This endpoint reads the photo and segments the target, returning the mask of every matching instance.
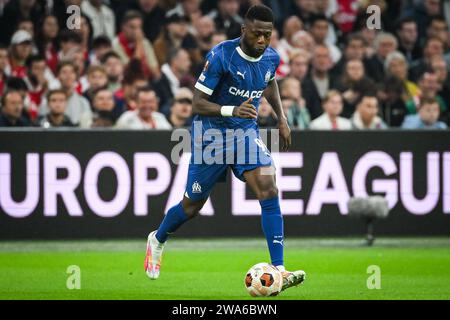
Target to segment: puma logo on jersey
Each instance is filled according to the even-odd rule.
[[[244,79],[245,81],[245,73],[247,72],[242,73],[239,71],[237,71],[237,75],[241,76],[243,80]]]

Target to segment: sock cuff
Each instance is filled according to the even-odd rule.
[[[275,196],[275,197],[268,199],[261,200],[259,201],[262,208],[264,210],[279,209],[280,206],[279,201],[279,196]]]

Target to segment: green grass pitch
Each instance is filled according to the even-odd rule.
[[[244,275],[251,265],[268,260],[265,239],[222,239],[170,240],[167,245],[160,279],[153,281],[148,279],[143,270],[145,239],[141,241],[38,241],[0,242],[0,299],[240,299],[256,299],[249,296],[244,287]],[[362,239],[348,238],[334,239],[287,239],[285,257],[287,269],[299,268],[307,271],[307,279],[301,286],[287,290],[273,299],[450,299],[450,238],[378,238],[373,247],[364,247]],[[78,265],[81,271],[81,290],[68,290],[65,284],[69,276],[66,272],[69,265]],[[381,289],[367,289],[367,280],[369,276],[366,269],[371,265],[378,265],[381,271]]]

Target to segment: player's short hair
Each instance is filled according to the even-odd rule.
[[[250,7],[245,15],[245,20],[252,21],[257,20],[265,22],[269,22],[274,23],[274,19],[272,10],[267,6],[263,5],[254,5]]]
[[[65,97],[67,101],[68,97],[68,96],[66,91],[62,89],[53,89],[48,92],[46,96],[48,101],[50,101],[50,99],[53,95],[58,94],[63,94]]]

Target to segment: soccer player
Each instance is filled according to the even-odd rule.
[[[277,114],[282,151],[287,151],[291,143],[290,129],[283,111],[275,75],[280,59],[275,50],[269,46],[273,25],[273,14],[271,9],[263,5],[253,5],[246,14],[241,37],[236,39],[222,42],[213,48],[207,55],[205,66],[195,86],[193,105],[193,111],[196,115],[192,127],[192,155],[188,172],[188,179],[185,193],[181,202],[169,209],[158,230],[151,232],[148,237],[145,264],[145,270],[150,279],[156,279],[160,276],[161,261],[164,245],[169,236],[183,224],[197,215],[205,203],[215,183],[223,179],[229,166],[236,177],[247,183],[257,196],[262,210],[262,226],[267,242],[272,264],[281,271],[283,278],[283,290],[302,283],[305,278],[305,272],[301,270],[290,272],[285,270],[283,256],[284,246],[283,218],[280,209],[278,192],[275,181],[275,171],[269,151],[259,138],[256,119],[259,104],[263,94]],[[226,161],[211,163],[208,158],[198,160],[207,150],[221,145],[223,149],[216,152],[213,158]],[[210,129],[221,132],[224,138],[222,143],[205,137]],[[248,138],[251,134],[241,137],[237,134],[231,138],[227,135],[230,130],[256,133],[255,139]],[[236,145],[245,147],[243,152],[235,152],[230,156],[228,151],[233,150]],[[200,137],[196,136],[200,131]]]

